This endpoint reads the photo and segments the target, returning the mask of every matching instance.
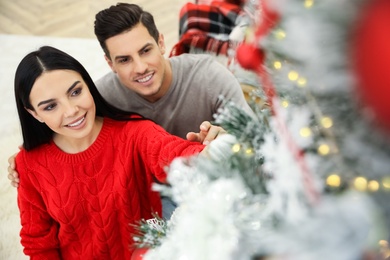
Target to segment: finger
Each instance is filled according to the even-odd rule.
[[[12,167],[10,164],[7,168],[8,172],[8,174],[13,176],[17,178],[18,176],[18,175],[17,171],[13,168]]]
[[[212,126],[209,130],[207,134],[204,139],[204,144],[208,144],[212,141],[214,140],[219,136],[226,133],[226,132],[222,127]]]
[[[203,143],[204,140],[207,133],[205,132],[206,133],[201,133],[189,132],[188,134],[187,132],[186,138],[188,141],[197,142]]]
[[[197,133],[191,132],[187,134],[187,140],[190,140],[191,141],[203,143],[207,134],[207,132],[203,132]]]
[[[188,134],[187,132],[186,139],[189,141],[199,141],[198,138],[198,134],[197,134],[194,132],[189,132]]]
[[[13,172],[9,172],[8,176],[7,174],[8,179],[12,181],[16,181],[19,182],[18,173],[15,171],[11,171]]]
[[[201,131],[207,131],[205,132],[209,131],[210,127],[212,127],[212,125],[209,121],[205,121],[201,123],[200,128]]]
[[[11,176],[14,172],[16,170],[12,168],[10,164],[7,168],[9,176],[10,174]]]
[[[19,184],[13,181],[12,180],[11,184],[13,187],[18,188]]]
[[[214,126],[212,126],[208,131],[205,137],[204,136],[204,140],[203,143],[207,145],[208,144],[218,136],[219,132],[220,129],[218,127]]]
[[[16,154],[12,155],[12,156],[8,158],[9,168],[14,169],[15,169],[15,158]]]

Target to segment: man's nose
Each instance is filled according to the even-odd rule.
[[[136,73],[142,74],[146,72],[148,67],[147,63],[141,58],[136,58],[138,59],[134,59],[133,63],[134,65],[134,69]]]

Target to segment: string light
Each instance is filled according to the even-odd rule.
[[[314,0],[305,0],[304,3],[304,7],[309,9],[310,8],[313,6],[314,2]]]
[[[235,153],[238,153],[241,149],[241,148],[240,144],[236,143],[238,144],[234,144],[232,147],[232,151]]]
[[[369,181],[364,177],[359,176],[354,179],[352,183],[353,187],[357,190],[363,192],[365,191],[376,192],[380,189],[380,183],[376,180],[371,180]],[[326,184],[331,187],[340,187],[342,181],[341,177],[337,174],[333,173],[328,176],[326,180]],[[389,179],[388,180],[382,181],[382,185],[385,189],[389,189],[390,191],[390,186],[386,188],[386,185],[390,185],[390,181],[390,177],[385,177]]]
[[[274,68],[278,70],[280,70],[282,67],[282,63],[279,61],[275,61],[273,64]]]
[[[275,36],[278,40],[284,40],[282,39],[286,38],[286,34],[285,31],[281,30],[283,29],[279,29],[274,32]]]
[[[339,187],[341,184],[341,179],[339,175],[335,174],[332,174],[328,176],[326,180],[327,185],[333,187]]]
[[[299,79],[297,81],[298,86],[301,87],[305,87],[307,85],[307,81],[306,78],[302,77],[299,77]]]
[[[390,190],[390,177],[384,177],[382,180],[382,186],[385,188],[383,189]]]
[[[306,127],[302,128],[301,128],[299,133],[301,133],[299,134],[303,137],[307,137],[311,135],[311,133],[312,133],[310,128]]]
[[[388,241],[384,240],[379,240],[378,244],[382,247],[387,247],[388,245]]]
[[[325,128],[329,128],[333,126],[333,120],[329,117],[323,117],[321,120],[321,125]]]
[[[287,108],[289,106],[289,102],[287,100],[283,100],[281,103],[284,108]]]
[[[299,78],[299,74],[295,71],[291,71],[288,73],[288,77],[290,81],[295,81]]]
[[[363,177],[356,177],[353,183],[355,188],[360,191],[365,191],[367,188],[367,179]]]
[[[330,150],[330,149],[329,145],[325,144],[321,144],[318,148],[317,150],[320,155],[324,156],[329,154]]]
[[[236,153],[240,152],[242,147],[241,146],[239,143],[237,143],[233,145],[232,148],[231,148],[234,153]],[[246,155],[253,155],[254,153],[253,149],[251,148],[246,148],[245,151],[244,151]]]
[[[388,241],[384,240],[380,240],[378,244],[379,244],[381,253],[383,257],[383,259],[388,259],[386,258],[390,257],[390,251]]]
[[[253,155],[253,153],[254,153],[252,148],[249,148],[245,150],[246,155]]]
[[[380,186],[378,181],[372,180],[370,182],[369,180],[367,187],[369,191],[374,192],[378,191]]]
[[[377,192],[380,188],[380,183],[376,180],[372,180],[368,181],[366,178],[362,177],[357,177],[353,180],[352,184],[355,189],[362,192],[367,191],[373,192]],[[342,182],[341,178],[338,174],[334,173],[332,173],[327,177],[326,182],[327,185],[333,187],[338,187],[340,186]],[[386,181],[382,181],[382,186],[386,189],[390,190],[390,187],[385,186],[390,184],[390,183],[386,182],[390,180],[386,180]]]

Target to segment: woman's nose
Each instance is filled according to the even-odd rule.
[[[64,116],[67,117],[71,117],[75,115],[76,115],[79,110],[78,106],[75,104],[70,103],[72,102],[68,102],[65,106],[64,112]]]

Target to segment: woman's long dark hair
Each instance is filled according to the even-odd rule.
[[[107,117],[117,120],[139,120],[141,117],[129,118],[133,115],[138,115],[137,113],[124,111],[116,108],[105,101],[98,91],[92,79],[84,67],[74,58],[66,53],[59,50],[53,47],[48,46],[44,46],[35,51],[30,53],[24,57],[18,66],[15,75],[14,88],[17,108],[19,116],[23,138],[23,145],[26,150],[30,150],[42,144],[48,143],[52,140],[54,132],[45,124],[40,122],[33,117],[26,109],[34,110],[30,102],[30,93],[35,82],[44,72],[56,70],[71,70],[80,74],[88,87],[91,94],[94,100],[96,108],[96,116]]]

